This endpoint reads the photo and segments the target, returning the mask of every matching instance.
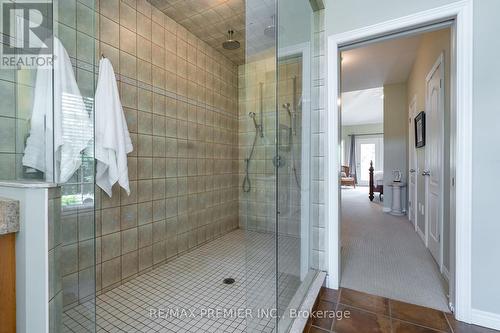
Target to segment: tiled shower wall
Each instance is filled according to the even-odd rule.
[[[241,228],[265,232],[275,232],[276,206],[276,197],[275,168],[272,161],[275,155],[276,119],[276,82],[275,78],[276,72],[276,61],[273,53],[243,65],[239,65],[239,156],[239,197],[240,201],[239,212],[239,223]],[[263,123],[263,137],[257,136],[254,152],[249,165],[249,181],[251,186],[249,192],[244,192],[242,186],[245,176],[245,161],[248,157],[256,134],[256,130],[253,121],[249,116],[250,112],[256,113],[255,118],[258,124]]]
[[[144,0],[101,0],[96,9],[98,30],[97,57],[103,55],[111,60],[117,75],[122,102],[134,148],[128,159],[131,194],[129,196],[116,185],[113,189],[112,198],[96,187],[96,270],[97,290],[108,290],[140,274],[199,245],[214,239],[238,227],[237,123],[237,67],[224,57]],[[64,213],[63,222],[78,228],[78,221],[85,218],[85,211],[77,215],[76,211]],[[85,245],[84,240],[76,237],[77,250],[64,264],[82,261],[78,255]],[[69,278],[78,272],[66,271],[65,281],[77,282]],[[75,295],[74,299],[65,298],[67,306],[82,297]]]
[[[325,225],[326,226],[325,204],[326,200],[326,79],[325,75],[326,71],[326,55],[325,50],[326,42],[324,9],[313,12],[313,33],[312,62],[311,117],[311,210],[312,232],[311,242],[312,250],[312,267],[321,270],[326,270],[326,253],[325,244],[327,244]]]
[[[48,241],[48,268],[49,284],[48,288],[49,310],[49,332],[60,332],[62,323],[63,297],[63,289],[61,265],[61,249],[62,243],[61,230],[61,192],[59,187],[53,187],[48,189],[48,205],[47,210],[48,214],[47,219],[48,231],[47,229]]]
[[[273,160],[276,154],[276,104],[279,108],[279,138],[278,153],[282,159],[283,167],[279,167],[279,233],[294,236],[300,236],[301,201],[301,192],[297,183],[301,184],[302,119],[302,114],[299,101],[302,95],[302,57],[282,62],[278,65],[278,74],[279,80],[277,102],[276,98],[276,67],[274,54],[239,67],[239,161],[240,189],[240,227],[263,232],[275,232],[276,210],[276,171]],[[245,161],[249,156],[256,132],[253,120],[248,116],[249,112],[255,112],[256,121],[260,124],[260,110],[261,84],[264,121],[264,138],[258,136],[253,155],[249,165],[249,180],[251,187],[249,192],[244,192],[242,186],[246,173],[246,165]],[[285,103],[293,104],[293,78],[296,78],[296,94],[295,98],[297,103],[296,130],[292,133],[292,121],[286,110],[281,106]],[[297,179],[293,171],[292,167],[296,167]]]
[[[144,0],[130,1],[105,0],[100,2],[99,23],[100,52],[110,59],[121,77],[120,81],[121,97],[134,146],[128,160],[131,195],[127,196],[122,189],[114,188],[112,199],[101,191],[101,202],[98,206],[97,271],[98,288],[107,289],[137,274],[238,227],[237,174],[237,68],[228,60]]]
[[[280,77],[277,102],[274,79],[276,71],[274,54],[267,57],[263,56],[258,60],[239,67],[239,155],[240,167],[240,227],[261,231],[275,232],[275,173],[273,161],[275,153],[276,122],[275,105],[279,106],[280,124],[288,124],[286,113],[282,108],[282,104],[290,100],[291,77],[300,75],[297,68],[287,70],[282,68],[278,70]],[[324,9],[313,12],[313,32],[311,50],[311,102],[310,155],[311,177],[310,190],[311,252],[312,268],[326,271],[326,217],[325,213],[326,191],[326,93],[325,24]],[[293,176],[289,165],[279,169],[280,175],[279,203],[289,210],[289,219],[280,217],[280,232],[296,236],[300,236],[300,194],[308,190],[306,183],[301,191],[296,191]],[[263,100],[264,112],[264,138],[258,137],[253,159],[250,163],[250,179],[254,188],[248,193],[244,193],[241,188],[245,172],[244,161],[248,156],[255,133],[253,122],[248,116],[248,112],[255,112],[259,121],[259,82],[264,82],[264,96]],[[281,151],[286,163],[290,164],[291,158],[289,153]],[[298,142],[306,142],[307,138],[293,138],[296,147]],[[302,165],[299,164],[295,166],[300,175]],[[300,161],[300,156],[296,153],[295,160]],[[304,112],[301,117],[308,117]]]

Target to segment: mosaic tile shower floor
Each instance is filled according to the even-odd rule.
[[[275,319],[267,317],[252,317],[237,315],[215,316],[207,312],[217,309],[260,309],[273,308],[276,299],[274,274],[276,265],[275,256],[275,240],[272,234],[249,232],[239,229],[200,247],[97,297],[96,302],[97,333],[132,332],[272,332],[275,326]],[[299,239],[288,237],[280,237],[280,267],[287,267],[286,271],[279,274],[278,310],[282,312],[289,303],[299,286],[298,262],[300,246]],[[63,332],[93,332],[93,301],[69,309],[63,315]],[[232,277],[237,281],[231,285],[226,285],[221,281],[227,277]],[[158,309],[175,311],[156,316]],[[196,316],[190,315],[193,310]]]

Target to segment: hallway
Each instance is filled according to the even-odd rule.
[[[342,188],[342,270],[341,287],[423,306],[443,311],[449,311],[445,288],[446,284],[440,273],[437,265],[421,239],[420,240],[407,216],[398,217],[382,212],[382,206],[377,197],[373,202],[368,201],[368,187],[359,187],[355,189],[349,188]]]

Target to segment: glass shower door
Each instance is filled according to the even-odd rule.
[[[246,233],[246,295],[248,308],[252,309],[252,317],[247,317],[247,332],[288,331],[293,323],[293,309],[299,309],[306,293],[321,266],[319,240],[321,221],[311,218],[324,202],[319,193],[321,176],[313,171],[313,161],[317,161],[320,156],[318,128],[312,126],[312,120],[319,122],[320,96],[314,88],[312,78],[314,63],[318,61],[320,43],[316,42],[322,21],[321,12],[312,8],[309,0],[284,1],[280,0],[246,0],[246,62],[239,70],[240,90],[239,118],[240,126],[240,179],[242,186],[240,194],[240,226]]]
[[[277,166],[277,228],[276,232],[277,242],[277,307],[279,315],[278,332],[288,332],[295,318],[293,310],[299,310],[306,294],[317,273],[316,258],[317,252],[313,250],[318,231],[313,229],[311,218],[312,189],[318,190],[317,183],[312,178],[312,162],[313,147],[318,144],[314,139],[311,126],[312,112],[312,99],[319,96],[312,91],[312,71],[314,40],[314,12],[310,1],[302,0],[290,0],[277,2],[277,83],[276,152],[279,162]]]
[[[275,330],[277,325],[276,261],[277,257],[276,222],[276,185],[277,181],[274,160],[276,153],[276,38],[275,32],[276,8],[276,0],[246,0],[246,64],[240,67],[240,101],[239,110],[240,132],[240,178],[242,186],[240,193],[240,226],[245,229],[246,239],[246,262],[245,277],[247,308],[252,310],[252,316],[246,318],[247,332],[270,332]]]

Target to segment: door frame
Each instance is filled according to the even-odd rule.
[[[301,166],[301,196],[300,237],[300,278],[302,282],[309,271],[311,259],[310,260],[311,246],[311,233],[310,229],[311,225],[311,196],[310,192],[311,184],[311,168],[310,164],[304,161],[310,161],[311,131],[311,70],[311,50],[310,41],[290,46],[278,48],[277,52],[278,66],[279,64],[279,58],[297,57],[301,57],[302,61],[302,124],[302,152],[300,157],[303,162]]]
[[[440,240],[439,245],[439,255],[438,264],[440,272],[443,273],[443,256],[444,250],[443,246],[444,220],[443,222],[444,214],[444,115],[445,109],[444,105],[445,97],[445,68],[444,55],[442,52],[426,76],[426,88],[425,101],[426,109],[428,109],[428,100],[427,89],[429,82],[440,65],[440,73],[441,79],[444,84],[441,88],[440,97],[441,98],[440,107],[442,110],[439,115],[441,126],[442,124],[441,133],[441,142],[440,142],[442,154],[441,159],[440,179],[441,178],[439,189],[440,200],[439,205],[439,236]],[[425,183],[425,241],[426,247],[429,248],[429,194],[429,178],[426,176]],[[429,152],[426,148],[425,155],[425,169],[428,169],[428,164]]]
[[[408,163],[409,169],[415,167],[415,178],[419,171],[418,168],[418,164],[413,166],[410,164],[412,151],[413,152],[415,161],[413,162],[417,162],[417,156],[415,144],[414,120],[418,113],[417,107],[417,97],[418,96],[414,95],[411,100],[409,104],[409,113],[408,111],[409,119],[409,146]],[[413,199],[412,206],[413,216],[408,215],[409,220],[411,220],[414,225],[415,229],[417,233],[419,232],[417,220],[417,216],[418,212],[415,202],[418,194],[418,183],[419,182],[415,181]],[[408,190],[410,193],[410,172],[408,169]]]
[[[340,48],[352,44],[417,29],[444,21],[453,20],[454,24],[452,28],[455,64],[451,77],[452,97],[451,105],[456,121],[456,130],[452,134],[456,149],[456,233],[455,246],[452,250],[455,258],[455,281],[454,299],[450,300],[454,305],[456,319],[469,323],[477,317],[472,318],[471,291],[472,287],[471,274],[471,266],[472,174],[472,107],[473,85],[473,7],[472,0],[462,0],[454,3],[354,30],[328,36],[328,50],[327,59],[328,79],[327,83],[328,95],[327,130],[327,196],[326,200],[327,232],[327,251],[328,287],[338,289],[340,282],[341,263],[340,256],[340,195],[339,191],[340,171],[339,151],[340,147],[340,110]]]

